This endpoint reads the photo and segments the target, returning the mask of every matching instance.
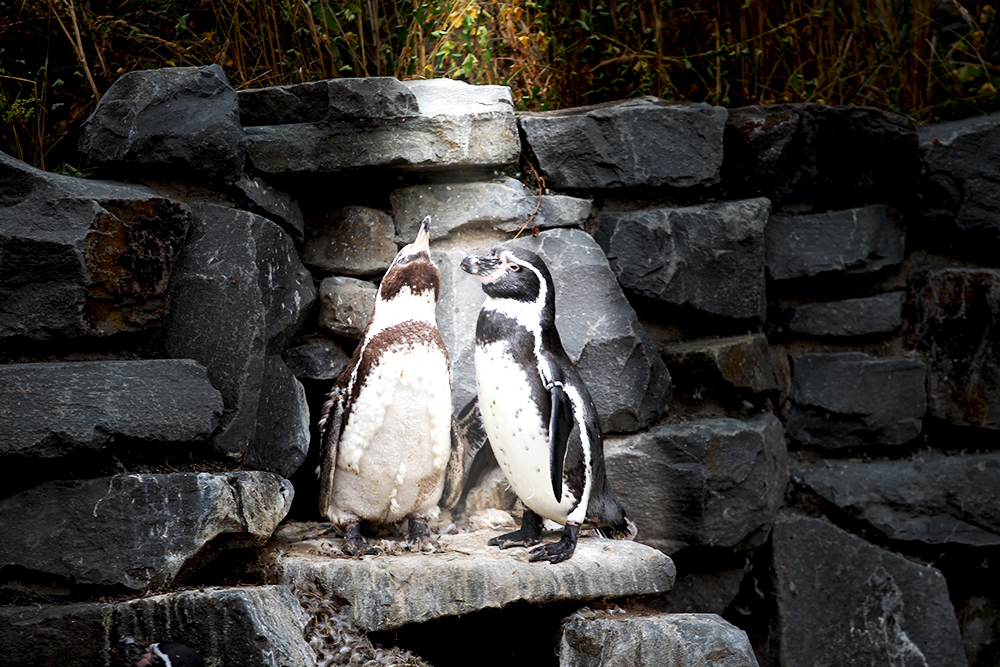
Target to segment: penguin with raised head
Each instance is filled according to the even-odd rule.
[[[485,256],[467,256],[461,263],[462,269],[478,278],[487,297],[477,320],[475,362],[479,408],[494,454],[515,493],[526,507],[520,530],[491,539],[492,547],[532,546],[540,542],[543,517],[565,526],[561,541],[532,549],[531,561],[561,562],[573,556],[580,530],[585,521],[612,538],[630,538],[635,534],[606,476],[601,432],[594,403],[576,368],[564,350],[555,325],[555,288],[549,269],[536,254],[523,248],[496,246]]]
[[[147,645],[130,637],[123,637],[117,643],[117,649],[122,656],[137,667],[204,667],[205,663],[199,655],[192,649],[180,643],[168,641],[158,642]]]
[[[413,243],[401,248],[381,282],[370,321],[352,357],[330,391],[319,422],[322,451],[320,462],[320,512],[345,533],[345,551],[351,555],[375,553],[361,533],[360,521],[389,526],[408,518],[407,540],[420,543],[429,537],[427,521],[436,517],[450,457],[452,416],[448,354],[436,325],[435,306],[439,291],[439,272],[429,256],[429,216],[423,222]]]

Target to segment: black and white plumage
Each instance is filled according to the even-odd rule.
[[[492,539],[489,544],[502,547],[535,545],[541,540],[542,517],[566,526],[561,541],[533,549],[531,560],[564,561],[573,554],[581,525],[587,520],[612,537],[628,537],[633,530],[606,476],[598,416],[588,390],[563,347],[555,326],[555,287],[548,268],[534,252],[519,248],[496,246],[485,256],[466,256],[460,267],[480,279],[487,296],[477,322],[475,362],[479,405],[493,451],[513,490],[526,507],[521,530]]]
[[[204,667],[205,663],[199,655],[192,649],[180,643],[168,641],[146,644],[129,637],[123,637],[118,641],[117,646],[119,653],[137,667]]]
[[[401,249],[380,284],[370,321],[351,359],[335,383],[324,406],[320,424],[322,452],[320,462],[320,512],[345,531],[347,552],[353,555],[373,553],[360,533],[359,521],[390,525],[409,519],[408,539],[421,542],[428,536],[427,521],[437,516],[451,450],[451,399],[448,355],[435,322],[435,307],[439,290],[439,274],[429,255],[429,217],[424,220],[414,242]]]

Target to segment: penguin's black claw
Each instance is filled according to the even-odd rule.
[[[547,561],[554,564],[567,560],[572,556],[575,550],[580,530],[580,525],[572,522],[567,522],[562,537],[559,542],[554,543],[535,548],[531,552],[530,562]]]
[[[410,518],[406,538],[404,545],[407,550],[419,552],[426,551],[435,551],[441,548],[439,543],[432,539],[426,520],[411,519]]]
[[[381,553],[378,548],[371,547],[361,534],[358,523],[352,523],[345,526],[344,551],[346,554],[354,557],[360,557],[366,555],[377,555]]]

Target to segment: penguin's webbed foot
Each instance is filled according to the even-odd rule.
[[[492,538],[487,542],[488,546],[496,546],[502,549],[518,546],[529,547],[536,545],[541,541],[541,516],[526,508],[522,520],[522,525],[519,530]]]
[[[359,523],[353,522],[346,525],[344,529],[344,545],[343,549],[346,554],[355,557],[360,557],[366,555],[378,555],[380,552],[379,548],[371,547],[361,533]]]
[[[439,543],[431,538],[431,536],[426,519],[415,519],[411,517],[409,520],[406,539],[403,546],[409,551],[435,551],[441,548]]]
[[[547,561],[554,564],[567,560],[572,556],[575,550],[580,530],[580,524],[567,521],[562,537],[559,542],[554,543],[535,548],[531,552],[530,562]]]

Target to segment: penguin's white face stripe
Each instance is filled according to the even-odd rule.
[[[159,658],[166,667],[172,667],[172,663],[170,657],[166,654],[162,652],[157,644],[153,644],[150,648],[151,648],[150,653],[154,655]]]

